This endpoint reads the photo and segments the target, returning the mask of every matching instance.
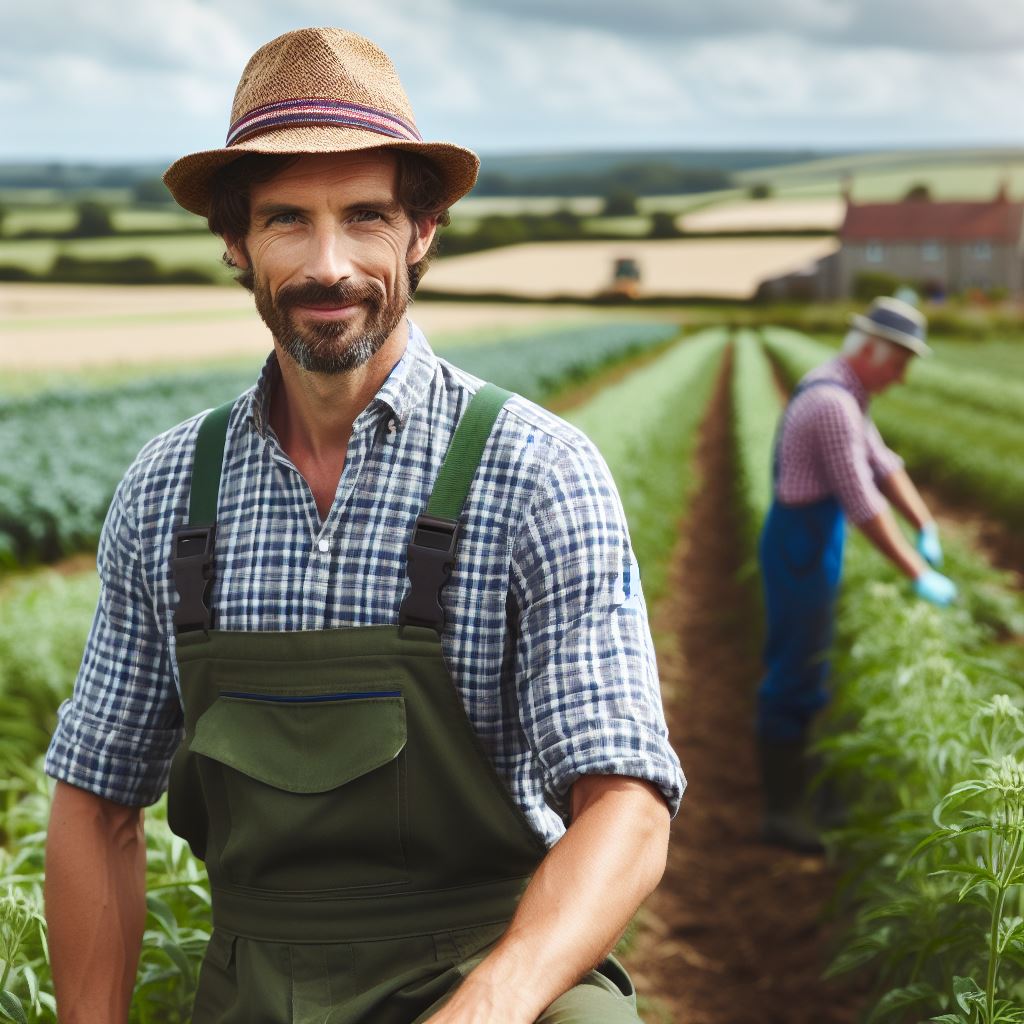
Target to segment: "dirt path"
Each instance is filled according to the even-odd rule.
[[[852,988],[820,981],[831,943],[831,931],[823,922],[823,909],[833,892],[837,876],[819,860],[775,850],[758,843],[760,796],[755,764],[752,713],[754,687],[760,671],[756,640],[760,620],[749,587],[736,579],[740,566],[732,489],[726,365],[704,426],[697,456],[702,480],[673,561],[669,595],[654,616],[669,727],[690,784],[674,829],[667,875],[642,912],[642,929],[627,960],[642,996],[654,997],[669,1010],[661,1019],[656,1010],[648,1013],[649,1024],[671,1021],[685,1024],[847,1024],[857,1017]]]

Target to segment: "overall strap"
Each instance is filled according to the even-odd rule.
[[[772,485],[777,484],[781,468],[780,461],[780,449],[783,430],[787,416],[794,400],[807,391],[819,386],[834,386],[850,394],[854,393],[847,386],[840,381],[833,378],[820,378],[800,383],[791,394],[777,426],[773,442],[772,469]]]
[[[200,424],[192,467],[188,522],[174,531],[172,542],[172,573],[180,599],[174,615],[175,633],[211,629],[212,619],[209,597],[213,579],[213,555],[217,505],[228,421],[234,404],[233,399],[209,412]]]
[[[408,572],[411,588],[402,601],[399,613],[399,625],[421,626],[433,629],[440,635],[445,625],[445,613],[440,601],[440,595],[454,568],[459,534],[459,519],[486,444],[498,415],[511,393],[492,384],[486,384],[473,397],[459,423],[434,486],[426,511],[418,516],[408,551]]]

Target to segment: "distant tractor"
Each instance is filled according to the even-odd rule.
[[[601,298],[635,299],[639,297],[641,275],[639,265],[636,259],[631,257],[622,257],[614,260],[612,275],[610,283],[601,293]]]

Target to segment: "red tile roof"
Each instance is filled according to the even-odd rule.
[[[999,198],[990,201],[974,202],[953,202],[922,200],[905,200],[893,203],[848,203],[845,219],[840,230],[840,239],[851,242],[884,241],[925,241],[964,242],[987,241],[995,243],[1012,244],[1019,242],[1024,231],[1024,204]]]

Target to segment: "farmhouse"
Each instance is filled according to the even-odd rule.
[[[1004,185],[991,201],[931,201],[925,191],[896,203],[855,203],[849,200],[839,236],[838,283],[841,296],[851,295],[858,275],[878,270],[918,287],[934,297],[973,289],[1002,291],[1017,298],[1024,294],[1024,203],[1010,201]]]
[[[846,213],[838,234],[839,250],[797,273],[763,282],[758,295],[773,298],[844,298],[856,295],[858,282],[876,280],[883,291],[885,278],[910,285],[932,298],[974,289],[1024,299],[1024,203],[1011,201],[1004,185],[992,199],[984,201],[932,201],[925,188],[915,189],[899,202],[856,203],[847,193]]]

